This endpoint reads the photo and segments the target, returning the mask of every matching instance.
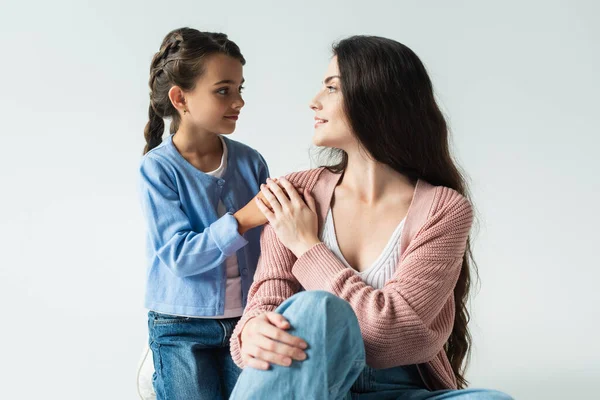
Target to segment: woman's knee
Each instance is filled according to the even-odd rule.
[[[455,398],[460,399],[462,398],[467,399],[474,399],[497,400],[515,400],[511,396],[507,394],[500,391],[487,389],[466,389],[462,390],[454,391],[455,395]]]
[[[486,399],[493,400],[514,400],[513,397],[505,393],[499,391],[493,390],[489,390]]]
[[[284,315],[287,311],[296,314],[301,313],[316,317],[319,316],[336,317],[342,320],[356,320],[356,316],[350,304],[343,299],[335,295],[325,291],[304,291],[294,295],[285,301],[276,311]]]
[[[330,347],[335,343],[342,346],[348,351],[354,354],[359,358],[364,359],[364,345],[357,317],[349,303],[343,299],[328,292],[322,291],[305,291],[292,296],[276,310],[290,322],[292,328],[289,332],[293,335],[297,335],[311,342],[310,345]]]

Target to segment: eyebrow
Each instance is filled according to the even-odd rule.
[[[335,78],[340,78],[340,76],[336,75],[332,76],[330,76],[326,78],[323,82],[325,84],[329,83],[329,82]]]
[[[214,84],[214,86],[224,84],[236,84],[236,82],[232,80],[228,79],[224,80],[222,80]],[[245,81],[245,79],[243,77],[241,83],[242,85]]]

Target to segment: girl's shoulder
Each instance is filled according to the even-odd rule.
[[[152,171],[156,173],[165,172],[171,167],[173,167],[177,162],[176,158],[171,154],[168,147],[169,145],[168,140],[164,140],[160,145],[143,155],[140,161],[140,171]]]
[[[229,151],[235,153],[237,157],[248,157],[253,158],[261,155],[256,149],[255,149],[248,145],[241,142],[235,140],[223,135],[221,136],[225,143]]]
[[[248,163],[260,166],[261,167],[266,167],[266,162],[260,152],[248,145],[222,135],[223,140],[224,140],[232,159],[236,162]]]

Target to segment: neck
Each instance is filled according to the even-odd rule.
[[[374,205],[391,195],[395,197],[399,195],[403,197],[404,194],[411,196],[414,190],[414,183],[407,177],[396,171],[387,165],[372,159],[366,150],[357,148],[345,152],[348,154],[348,163],[341,181],[340,186],[345,190],[355,195],[358,200],[367,205]]]
[[[221,142],[217,134],[201,129],[188,127],[182,124],[173,137],[173,142],[180,153],[194,154],[199,157],[203,157],[220,154],[222,151],[222,147]]]

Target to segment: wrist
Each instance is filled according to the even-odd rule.
[[[297,258],[299,258],[317,244],[321,243],[321,241],[315,236],[305,239],[301,240],[295,247],[292,251],[296,257]]]
[[[248,230],[251,228],[248,220],[248,216],[244,213],[242,209],[233,214],[234,218],[237,220],[238,224],[238,232],[241,236],[242,235]]]

